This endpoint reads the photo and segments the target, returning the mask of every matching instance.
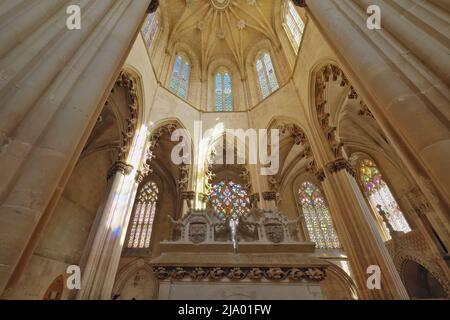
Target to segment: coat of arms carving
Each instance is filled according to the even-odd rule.
[[[189,226],[189,240],[196,244],[206,241],[207,231],[207,227],[206,223],[191,223]]]

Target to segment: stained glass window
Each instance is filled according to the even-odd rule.
[[[267,51],[261,55],[261,57],[256,60],[256,69],[261,91],[262,98],[265,98],[273,92],[279,88],[278,82],[273,65],[270,55]]]
[[[156,183],[150,181],[143,186],[138,195],[136,202],[133,218],[131,225],[130,233],[127,248],[137,248],[141,249],[150,247],[150,243],[151,239],[153,222],[155,217],[159,191]]]
[[[142,33],[147,47],[150,48],[152,45],[153,41],[155,38],[158,28],[158,20],[156,17],[156,13],[151,13],[147,18],[142,29]]]
[[[295,50],[298,50],[304,33],[305,25],[297,11],[291,0],[287,0],[287,5],[285,9],[285,17],[284,26],[290,40]]]
[[[231,78],[228,72],[217,72],[215,79],[215,111],[233,111],[233,104],[232,89]]]
[[[212,190],[209,196],[209,200],[210,204],[216,211],[220,218],[224,219],[225,217],[235,213],[240,216],[245,215],[249,212],[250,208],[250,203],[247,191],[239,184],[233,181],[224,180],[212,186]]]
[[[327,249],[340,248],[341,246],[328,211],[327,205],[320,189],[310,182],[303,182],[299,191],[299,199],[307,229],[310,240],[316,243],[317,248]]]
[[[176,58],[174,65],[172,77],[170,85],[170,90],[181,98],[186,99],[187,97],[187,91],[189,83],[189,79],[190,67],[189,63],[179,54]]]
[[[372,206],[375,208],[379,205],[386,214],[388,220],[395,231],[409,232],[411,229],[398,205],[387,184],[383,179],[381,174],[375,163],[370,160],[366,159],[361,161],[359,169],[359,176],[364,187],[366,195],[367,195]],[[383,227],[385,230],[387,235],[389,235],[389,231],[383,222]]]

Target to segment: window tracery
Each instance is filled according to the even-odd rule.
[[[233,111],[233,100],[232,87],[231,78],[230,74],[226,71],[220,71],[216,73],[215,80],[215,111]]]
[[[317,186],[310,182],[304,182],[301,186],[299,192],[299,199],[303,214],[308,234],[311,241],[316,243],[316,248],[327,249],[341,248],[341,246],[332,223],[331,217],[329,214],[327,205],[321,191]]]
[[[146,249],[150,247],[153,223],[155,218],[159,194],[159,190],[156,183],[151,181],[144,185],[138,194],[134,211],[127,248],[131,248]]]
[[[170,90],[181,98],[186,99],[187,97],[188,86],[189,84],[190,66],[189,62],[181,55],[177,55],[174,65],[172,75],[170,86]]]
[[[284,20],[283,25],[290,40],[292,45],[296,51],[299,49],[302,40],[305,27],[304,23],[291,0],[287,0],[287,3],[285,7]]]
[[[250,209],[250,202],[248,194],[246,190],[238,183],[234,181],[222,180],[212,186],[210,195],[209,196],[209,201],[211,205],[216,211],[220,218],[224,219],[234,213],[240,216],[246,215]]]
[[[147,48],[151,48],[157,33],[159,27],[159,23],[158,18],[156,15],[156,12],[149,14],[146,20],[142,29],[142,33],[144,38],[144,41],[147,47]]]
[[[410,227],[391,192],[389,187],[383,178],[379,170],[374,162],[368,159],[365,159],[360,162],[359,171],[359,177],[369,201],[374,208],[381,205],[381,208],[386,214],[388,220],[392,227],[396,231],[407,232],[411,231]],[[383,227],[388,235],[390,234],[385,224],[383,222]]]
[[[270,95],[272,92],[276,91],[279,87],[278,81],[275,72],[270,54],[268,52],[264,52],[256,61],[256,69],[262,96],[263,99]]]

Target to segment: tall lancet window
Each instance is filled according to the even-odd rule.
[[[150,181],[143,186],[139,192],[135,206],[127,248],[135,248],[142,249],[149,248],[151,239],[153,224],[156,212],[159,192],[158,188],[155,182]]]
[[[217,72],[215,79],[215,111],[233,111],[233,101],[232,90],[231,77],[229,73],[225,71]]]
[[[235,213],[240,216],[245,215],[249,212],[250,208],[250,202],[247,191],[240,184],[233,181],[223,180],[213,186],[209,198],[210,205],[215,209],[220,218],[224,219],[229,216]]]
[[[291,0],[287,0],[287,3],[285,8],[285,12],[284,21],[283,25],[291,42],[291,43],[296,51],[299,49],[302,38],[304,33],[305,25],[299,14],[296,9]]]
[[[278,82],[270,55],[268,52],[264,52],[256,61],[256,69],[260,86],[262,98],[265,98],[275,91],[279,88]]]
[[[409,232],[411,229],[397,203],[388,186],[384,180],[379,170],[374,162],[367,159],[365,159],[360,162],[359,169],[359,176],[365,192],[375,212],[378,212],[378,205],[386,214],[387,219],[395,231]],[[390,235],[390,233],[383,222],[383,226],[387,235]]]
[[[172,79],[170,85],[170,90],[181,98],[186,99],[187,97],[187,93],[189,82],[190,66],[188,61],[180,55],[178,55],[175,61],[172,75]]]
[[[304,182],[301,186],[299,192],[299,200],[302,210],[304,219],[309,237],[311,241],[316,243],[316,248],[327,249],[340,248],[341,246],[332,222],[325,199],[322,194],[321,190],[315,185],[309,182]]]
[[[147,16],[147,18],[142,29],[142,32],[147,48],[151,48],[153,42],[156,36],[158,29],[159,25],[158,23],[158,19],[155,12],[151,14]]]

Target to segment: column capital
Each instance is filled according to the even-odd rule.
[[[115,174],[119,172],[121,173],[125,176],[127,175],[133,170],[133,166],[122,161],[116,161],[113,165],[108,171],[107,176],[107,180],[110,180]]]
[[[336,173],[343,170],[346,170],[351,176],[356,177],[356,171],[348,160],[343,158],[337,158],[326,165],[327,170],[332,174]]]

